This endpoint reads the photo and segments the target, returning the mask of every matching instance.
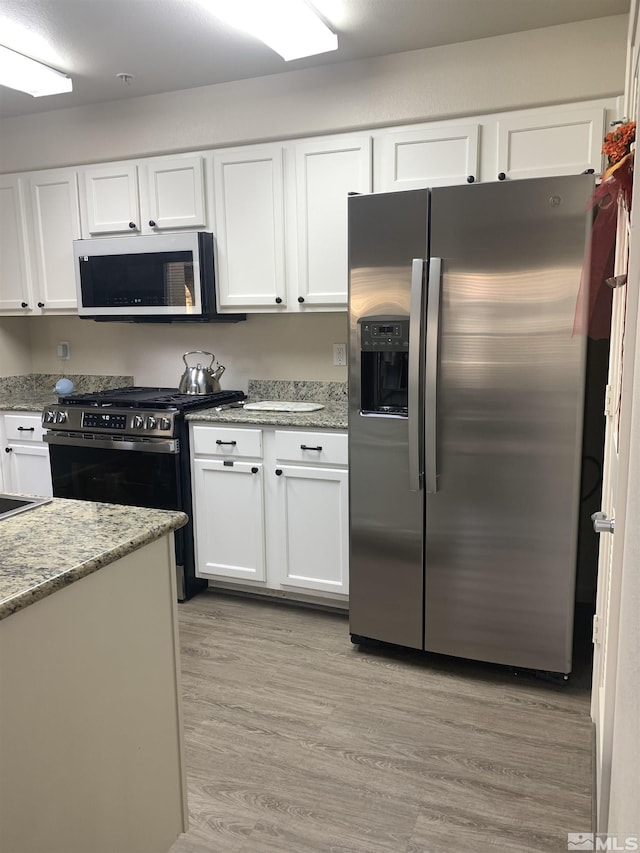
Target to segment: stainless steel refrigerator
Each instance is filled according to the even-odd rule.
[[[573,332],[581,272],[588,235],[587,206],[594,178],[584,175],[353,196],[349,198],[349,291],[350,632],[355,643],[373,639],[438,653],[562,674],[571,671],[586,340]]]

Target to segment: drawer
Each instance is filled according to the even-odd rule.
[[[348,465],[348,440],[347,433],[294,431],[275,430],[275,440],[276,458],[281,461],[343,465]]]
[[[261,458],[263,454],[262,445],[262,429],[245,429],[234,427],[223,427],[198,425],[193,427],[193,440],[192,452],[196,455],[249,457]]]
[[[41,419],[40,415],[35,415],[7,414],[4,416],[5,436],[7,441],[34,442],[42,443],[42,438],[44,431],[41,425]]]

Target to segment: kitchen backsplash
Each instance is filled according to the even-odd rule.
[[[272,380],[250,379],[248,383],[248,396],[250,400],[274,400],[297,401],[330,402],[347,402],[347,383],[331,381],[283,380]]]
[[[0,392],[17,394],[24,393],[38,395],[46,395],[54,392],[56,383],[63,377],[61,373],[55,374],[30,374],[23,376],[0,377]],[[84,375],[66,374],[67,378],[74,383],[74,393],[85,393],[100,390],[129,386],[133,384],[133,377],[126,375]]]

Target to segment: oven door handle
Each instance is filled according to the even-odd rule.
[[[113,438],[109,436],[102,436],[98,438],[89,435],[45,432],[43,439],[48,444],[80,447],[88,449],[94,448],[98,449],[123,450],[149,453],[174,454],[179,454],[179,439],[150,439],[142,440],[134,438],[128,439]]]

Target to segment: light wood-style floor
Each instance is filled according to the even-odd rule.
[[[346,615],[207,592],[179,606],[191,830],[176,842],[170,853],[483,853],[488,850],[521,853],[567,851],[567,832],[591,832],[591,725],[589,715],[589,661],[581,662],[568,687],[559,687],[492,666],[398,650],[357,648],[350,643]]]

